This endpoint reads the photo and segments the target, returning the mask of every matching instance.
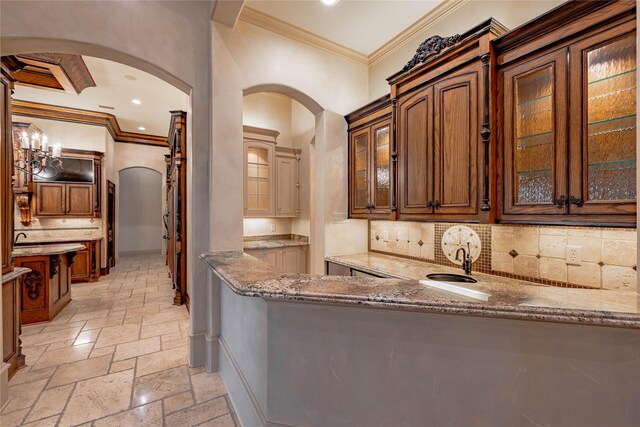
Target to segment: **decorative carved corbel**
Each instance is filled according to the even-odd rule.
[[[68,252],[67,254],[66,252],[67,261],[67,265],[69,268],[73,265],[75,257],[77,253],[75,252]]]
[[[51,255],[50,258],[50,279],[54,279],[53,278],[57,273],[59,269],[59,266],[61,262],[61,255]]]
[[[16,199],[16,203],[20,211],[21,216],[20,221],[23,225],[28,226],[31,222],[30,196],[30,193],[19,193],[15,195]]]
[[[408,71],[418,65],[418,64],[426,62],[430,57],[438,54],[443,50],[454,45],[460,41],[461,37],[458,33],[456,35],[444,38],[440,36],[436,35],[433,36],[424,41],[418,48],[412,59],[403,67],[402,72]]]
[[[24,284],[26,288],[28,297],[33,300],[37,299],[39,295],[42,284],[42,277],[39,271],[33,270],[25,275]]]

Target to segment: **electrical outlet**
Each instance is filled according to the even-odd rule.
[[[271,231],[274,232],[276,231],[276,224],[272,223],[271,226]]]
[[[582,246],[566,246],[566,264],[571,265],[578,265],[578,266],[582,264]]]
[[[388,242],[389,240],[389,232],[385,230],[382,233],[382,238],[384,242]]]

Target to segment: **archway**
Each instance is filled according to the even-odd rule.
[[[323,116],[324,110],[320,104],[304,93],[292,87],[280,84],[262,84],[243,89],[243,97],[260,93],[273,93],[289,97],[307,109],[315,117],[314,136],[310,141],[309,152],[309,180],[308,184],[309,212],[308,216],[309,224],[309,273],[316,274],[324,274],[325,241],[324,237],[325,223],[325,200],[326,196],[324,192],[324,166],[323,161],[325,153],[325,140],[322,136],[323,132],[324,120]],[[322,138],[317,138],[319,133]]]
[[[129,255],[145,253],[154,254],[164,252],[162,215],[163,211],[163,180],[162,175],[159,171],[145,167],[129,167],[118,171],[119,190],[117,204],[118,213],[117,217],[116,240],[117,244],[116,250],[119,255]]]
[[[150,73],[172,84],[190,96],[190,107],[187,111],[187,155],[190,160],[187,166],[187,195],[189,202],[187,213],[187,283],[192,299],[189,356],[189,363],[194,366],[202,365],[205,361],[208,278],[207,267],[198,260],[198,255],[211,249],[210,230],[213,215],[210,210],[211,97],[212,54],[211,43],[211,17],[215,2],[71,2],[55,1],[38,3],[38,11],[46,20],[32,20],[33,8],[26,7],[22,1],[1,1],[2,23],[0,27],[0,47],[3,55],[30,52],[57,51],[63,53],[86,54],[123,63]]]

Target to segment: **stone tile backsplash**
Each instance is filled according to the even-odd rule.
[[[56,218],[32,217],[32,221],[27,227],[19,222],[19,212],[16,217],[15,228],[15,234],[23,232],[27,235],[26,239],[22,238],[20,242],[36,241],[59,238],[69,238],[78,237],[79,239],[102,236],[102,223],[101,219],[87,218]]]
[[[522,226],[465,224],[477,231],[482,241],[482,256],[472,267],[476,271],[529,280],[561,286],[573,286],[610,289],[637,290],[637,235],[635,229],[622,229],[579,227]],[[394,221],[370,221],[369,250],[433,262],[444,265],[452,265],[443,255],[439,241],[444,230],[454,223],[429,223]],[[567,263],[567,246],[577,247],[581,252],[581,262],[578,266]]]

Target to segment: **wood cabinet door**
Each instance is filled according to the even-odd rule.
[[[281,270],[281,249],[267,249],[263,251],[263,256],[262,260],[276,269]]]
[[[65,196],[66,198],[65,184],[61,183],[36,183],[36,216],[64,216],[66,211],[66,205]]]
[[[567,50],[564,48],[505,69],[502,73],[504,100],[503,134],[504,166],[503,194],[505,214],[562,214],[567,212],[567,207],[563,201],[567,196]]]
[[[391,168],[391,120],[389,119],[371,126],[371,191],[370,200],[373,208],[371,213],[386,213],[390,212],[391,206],[391,193],[394,183]]]
[[[276,215],[283,217],[293,217],[297,216],[299,212],[297,203],[298,201],[298,177],[297,166],[298,162],[295,157],[283,156],[276,156]]]
[[[26,274],[22,283],[20,298],[22,324],[26,324],[45,321],[49,321],[49,287],[50,261],[49,256],[37,256],[25,258],[16,258],[16,266],[30,268],[32,271]]]
[[[433,208],[433,86],[429,86],[405,100],[400,101],[397,126],[399,158],[398,181],[398,193],[400,217],[418,214],[432,214]]]
[[[271,217],[275,216],[275,208],[274,157],[274,148],[273,144],[257,142],[244,142],[244,215],[248,217]]]
[[[301,249],[298,247],[286,247],[281,249],[281,271],[288,273],[300,273],[300,267],[301,263],[300,259],[301,255]]]
[[[74,259],[73,264],[71,268],[71,279],[72,283],[88,282],[91,276],[91,256],[90,251],[86,244],[83,245],[88,248],[77,252]]]
[[[434,85],[434,188],[433,194],[434,212],[440,214],[478,214],[478,150],[480,134],[478,124],[481,120],[478,104],[478,84],[480,69],[475,64],[472,69],[465,70],[463,74],[450,77]]]
[[[371,166],[370,155],[370,128],[368,127],[354,132],[350,135],[349,150],[349,161],[350,165],[349,169],[350,193],[350,214],[361,215],[369,213],[370,201],[370,170]]]
[[[13,142],[11,108],[11,96],[13,88],[13,83],[8,75],[6,75],[3,68],[0,75],[0,149],[2,160],[0,167],[0,176],[2,188],[0,188],[0,215],[2,223],[2,228],[0,232],[2,239],[0,243],[1,248],[2,266],[2,274],[12,271],[11,254],[12,250],[13,234],[14,203],[12,183],[13,169]]]
[[[607,215],[618,214],[635,215],[637,194],[636,181],[636,95],[636,86],[636,41],[635,22],[631,22],[582,40],[570,46],[571,70],[570,153],[570,204],[569,209],[571,214],[596,214]]]
[[[69,216],[94,216],[93,195],[93,185],[81,184],[66,184],[66,214]]]

